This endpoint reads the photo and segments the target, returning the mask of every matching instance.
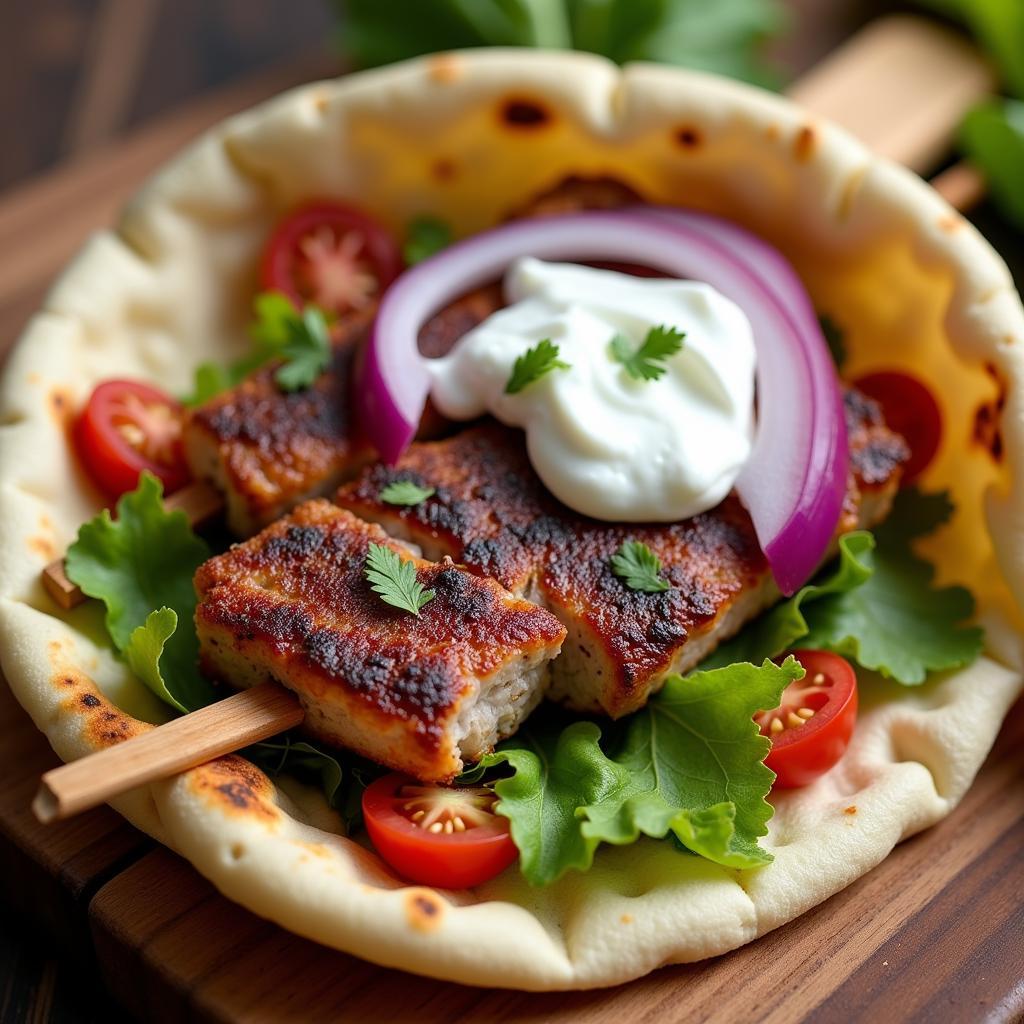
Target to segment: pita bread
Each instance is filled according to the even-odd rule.
[[[183,392],[198,361],[227,358],[243,348],[258,250],[281,211],[313,195],[350,198],[399,232],[415,214],[435,213],[464,234],[491,225],[569,175],[613,176],[656,203],[675,203],[727,215],[781,247],[802,275],[817,305],[845,330],[851,375],[882,367],[911,367],[940,397],[948,430],[924,486],[951,489],[958,510],[952,522],[924,546],[943,582],[962,581],[973,589],[987,634],[986,655],[971,667],[907,689],[862,675],[863,711],[850,751],[837,768],[805,790],[779,794],[767,844],[776,861],[757,872],[728,870],[653,841],[599,851],[593,870],[534,891],[513,870],[475,891],[441,892],[401,884],[370,850],[342,836],[341,824],[316,795],[286,781],[277,786],[239,757],[228,757],[116,801],[123,816],[186,857],[230,898],[302,935],[384,964],[467,983],[539,990],[612,985],[662,965],[720,954],[790,920],[871,869],[898,842],[947,815],[969,786],[1021,686],[1024,585],[1024,313],[1005,266],[973,228],[912,174],[871,156],[852,138],[774,96],[701,74],[639,64],[623,70],[589,55],[497,50],[438,56],[289,92],[208,132],[145,187],[112,230],[95,236],[61,277],[10,358],[0,390],[0,661],[11,687],[63,759],[75,758],[161,721],[163,709],[111,654],[94,604],[62,616],[40,588],[39,573],[101,504],[69,454],[66,417],[104,376],[141,376]]]

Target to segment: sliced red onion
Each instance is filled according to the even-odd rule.
[[[736,226],[687,211],[654,207],[619,211],[598,211],[519,221],[476,235],[447,249],[403,274],[384,294],[369,340],[355,398],[362,428],[386,461],[394,462],[413,439],[429,392],[430,376],[416,345],[419,328],[438,310],[463,293],[502,275],[512,261],[525,256],[564,261],[624,261],[646,265],[674,277],[706,282],[741,307],[751,322],[758,358],[758,428],[752,455],[736,483],[780,590],[789,595],[807,580],[823,559],[836,529],[845,489],[847,452],[842,400],[833,364],[806,293],[789,264],[776,250]]]
[[[791,413],[778,403],[766,403],[762,396],[776,394],[792,371],[790,357],[776,349],[767,351],[758,343],[758,431],[752,453],[737,481],[736,490],[753,517],[760,542],[784,594],[793,593],[817,567],[818,561],[795,583],[798,573],[781,574],[776,564],[795,564],[802,573],[804,562],[792,553],[805,545],[810,553],[822,545],[825,550],[833,537],[845,494],[848,450],[842,395],[837,383],[834,364],[822,334],[819,320],[801,279],[779,251],[737,225],[714,216],[667,207],[642,207],[633,211],[642,216],[652,216],[716,241],[770,289],[800,335],[817,342],[806,346],[814,397],[815,421],[808,430],[813,441],[803,484],[796,489],[803,500],[788,508],[776,498],[778,478],[776,457],[764,454],[772,450],[774,439],[786,432]],[[808,486],[819,473],[832,482],[832,490]]]

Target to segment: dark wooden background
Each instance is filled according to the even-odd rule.
[[[328,0],[0,0],[0,192],[56,166],[76,161],[218,87],[292,59],[331,52],[337,28]],[[31,916],[0,904],[0,1022],[75,1022],[120,1020],[120,1014],[87,971],[55,953]],[[812,64],[875,14],[905,5],[879,0],[786,0],[792,12],[791,30],[771,51],[785,75],[794,76]],[[979,224],[1018,268],[1024,263],[1024,244],[985,207],[975,216]],[[11,260],[16,254],[5,250],[0,259]]]

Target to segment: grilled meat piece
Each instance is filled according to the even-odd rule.
[[[302,500],[328,494],[375,457],[372,447],[359,436],[351,415],[351,389],[356,352],[365,338],[369,318],[357,314],[336,326],[332,362],[311,388],[291,393],[282,392],[274,381],[275,366],[258,370],[237,386],[191,411],[184,426],[185,454],[194,477],[211,481],[225,495],[228,527],[238,536],[249,536],[281,516]],[[502,306],[500,287],[496,285],[477,289],[449,305],[426,324],[420,333],[420,347],[426,356],[439,356],[450,350],[458,339]],[[420,437],[444,436],[453,427],[428,404],[420,430]]]
[[[342,746],[426,782],[451,780],[465,761],[475,760],[515,729],[543,697],[550,662],[559,651],[566,630],[552,614],[506,592],[497,583],[447,563],[433,564],[412,556],[405,546],[323,499],[306,503],[259,535],[202,565],[194,578],[199,600],[196,615],[203,671],[240,689],[274,678],[296,692],[306,711],[305,729],[326,742]],[[371,542],[388,546],[415,563],[418,581],[437,595],[416,616],[385,604],[365,580],[366,555]]]
[[[569,629],[563,652],[554,665],[551,697],[578,710],[604,712],[616,718],[642,706],[670,673],[687,671],[779,597],[748,515],[734,494],[710,511],[678,523],[647,525],[611,524],[588,519],[563,506],[547,492],[530,466],[521,433],[490,421],[446,441],[413,444],[395,467],[373,465],[337,493],[337,502],[364,519],[380,522],[390,535],[414,542],[429,558],[449,557],[550,609]],[[907,452],[904,442],[884,426],[877,405],[852,390],[845,398],[851,450],[851,468],[840,533],[877,522],[887,514]],[[654,594],[630,590],[611,570],[610,559],[625,540],[642,540],[659,556],[672,589]],[[387,483],[408,479],[437,492],[415,507],[401,508],[382,502],[378,496]]]
[[[331,363],[310,388],[288,393],[281,390],[274,381],[275,365],[254,372],[237,387],[219,395],[192,411],[186,421],[183,434],[186,457],[195,478],[211,480],[225,494],[228,525],[235,534],[247,536],[279,517],[303,499],[328,493],[373,458],[373,448],[357,436],[352,420],[350,394],[355,355],[369,321],[363,316],[349,320],[334,337]]]
[[[357,436],[349,412],[354,353],[362,343],[373,309],[346,317],[337,325],[333,363],[311,389],[285,395],[274,385],[272,368],[260,370],[237,387],[191,412],[184,429],[185,454],[194,477],[212,481],[226,496],[228,525],[238,536],[250,536],[306,498],[328,494],[373,458],[373,450]],[[419,332],[419,349],[429,358],[445,355],[462,336],[504,305],[500,284],[495,283],[471,291],[436,314]],[[612,208],[640,201],[634,190],[611,179],[573,177],[533,200],[515,216],[538,216],[595,208]],[[420,438],[441,437],[454,428],[428,403],[419,431]]]

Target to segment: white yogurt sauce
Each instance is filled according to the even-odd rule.
[[[753,435],[755,350],[751,325],[740,307],[708,285],[692,281],[647,279],[575,265],[550,263],[527,257],[515,262],[503,279],[507,305],[460,339],[448,356],[430,361],[433,403],[447,417],[465,421],[489,412],[504,423],[525,428],[530,461],[547,488],[567,506],[598,519],[636,522],[680,520],[716,506],[729,492],[750,453]],[[663,324],[685,333],[682,350],[662,363],[668,371],[658,380],[634,380],[610,353],[608,344],[616,333],[626,337],[635,351],[652,328]],[[546,338],[559,347],[559,359],[571,367],[551,371],[514,395],[504,392],[517,357]]]

